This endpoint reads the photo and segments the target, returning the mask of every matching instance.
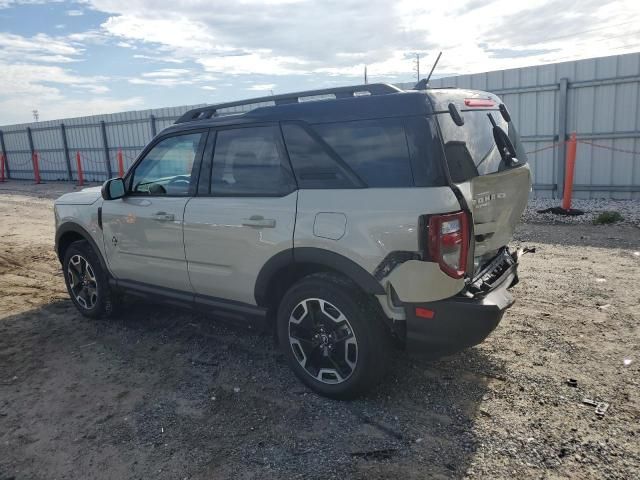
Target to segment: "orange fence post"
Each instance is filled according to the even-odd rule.
[[[571,210],[571,202],[573,187],[574,173],[576,157],[577,143],[576,132],[572,133],[568,142],[566,157],[566,169],[565,178],[564,193],[561,206],[565,210]]]
[[[84,181],[82,165],[80,153],[78,150],[76,153],[77,170],[78,174],[78,183],[79,187],[84,185]]]
[[[0,154],[0,182],[4,182],[5,180],[5,156],[4,154]]]
[[[37,152],[33,152],[32,159],[34,171],[34,177],[36,185],[41,183],[39,167],[39,157]]]
[[[119,175],[122,179],[124,176],[124,171],[123,156],[122,151],[123,150],[119,149],[117,155],[119,174]]]

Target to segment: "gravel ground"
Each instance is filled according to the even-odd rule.
[[[627,225],[640,226],[640,200],[610,200],[604,199],[572,200],[572,209],[582,210],[585,215],[573,216],[556,215],[551,213],[539,213],[540,210],[545,210],[549,208],[560,206],[560,200],[544,198],[530,199],[529,204],[523,216],[523,221],[531,223],[562,224],[592,224],[599,213],[606,211],[618,211],[624,219],[617,224],[622,225]]]
[[[522,257],[520,284],[513,289],[517,301],[494,333],[480,346],[433,363],[398,355],[388,378],[370,396],[351,402],[332,401],[316,396],[295,380],[269,337],[230,328],[210,318],[157,305],[127,303],[124,314],[110,321],[90,321],[80,316],[69,301],[53,250],[52,194],[22,186],[0,185],[0,479],[133,479],[290,478],[311,479],[538,478],[623,479],[640,478],[640,293],[640,237],[635,226],[552,225],[528,222],[519,226],[513,245],[536,246],[536,253]],[[583,403],[585,397],[611,405],[603,418],[595,415],[594,407]]]

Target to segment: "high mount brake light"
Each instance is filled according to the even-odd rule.
[[[468,98],[464,100],[464,102],[465,106],[470,107],[495,107],[496,103],[492,100],[488,99],[474,98]]]
[[[438,263],[442,271],[452,278],[458,279],[463,277],[466,271],[467,265],[467,257],[469,246],[469,226],[467,214],[462,211],[456,213],[441,215],[434,215],[429,218],[428,239],[428,250],[430,258]]]

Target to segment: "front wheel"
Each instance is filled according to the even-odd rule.
[[[81,314],[90,318],[97,318],[109,316],[114,313],[116,303],[115,296],[109,287],[107,274],[102,267],[98,255],[87,241],[82,240],[71,243],[64,255],[63,268],[67,290],[72,301]]]
[[[278,331],[279,341],[289,365],[300,380],[319,394],[338,399],[352,398],[365,392],[378,382],[383,375],[388,362],[390,346],[390,335],[372,298],[368,297],[349,281],[337,275],[323,273],[307,276],[297,283],[285,294],[278,311]]]

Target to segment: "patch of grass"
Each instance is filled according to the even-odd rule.
[[[623,220],[623,216],[619,212],[615,211],[603,211],[596,216],[593,221],[593,224],[597,225],[612,224]]]

